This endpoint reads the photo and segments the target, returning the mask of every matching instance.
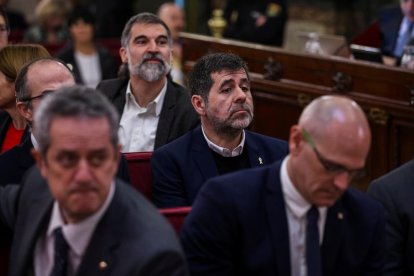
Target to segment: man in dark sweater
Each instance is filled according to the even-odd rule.
[[[200,117],[201,126],[193,130],[169,144],[162,147],[154,152],[152,159],[153,183],[153,201],[159,207],[167,207],[191,205],[203,183],[211,177],[239,170],[271,163],[285,157],[288,152],[288,147],[286,142],[273,138],[250,132],[245,130],[253,119],[253,102],[250,90],[250,81],[246,64],[237,56],[230,54],[218,53],[205,56],[194,66],[189,78],[189,88],[192,96],[191,100],[194,108]]]

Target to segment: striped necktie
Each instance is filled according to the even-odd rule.
[[[68,261],[68,256],[69,246],[66,240],[63,235],[63,234],[61,226],[54,231],[54,236],[55,240],[54,245],[54,261],[52,270],[50,276],[63,276],[67,275]]]

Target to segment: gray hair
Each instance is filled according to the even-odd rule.
[[[168,41],[170,45],[172,45],[172,41],[171,32],[169,28],[159,17],[154,14],[145,12],[146,13],[140,13],[130,18],[126,24],[123,30],[121,38],[121,46],[125,48],[127,48],[128,44],[129,39],[130,41],[131,35],[131,30],[133,25],[138,24],[158,24],[163,26],[167,32]]]
[[[118,126],[119,116],[116,110],[106,97],[102,93],[97,90],[83,86],[77,85],[69,87],[62,87],[44,98],[34,116],[33,133],[38,143],[40,152],[44,157],[50,146],[50,128],[52,121],[58,118],[101,118],[103,117],[107,119],[110,127],[110,139],[114,147],[118,147]]]

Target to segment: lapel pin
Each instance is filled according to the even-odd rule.
[[[263,161],[261,157],[258,157],[259,164],[263,165]]]
[[[337,218],[340,220],[343,220],[344,218],[344,214],[342,212],[338,212],[337,214]]]
[[[106,269],[108,265],[107,262],[103,261],[100,261],[99,264],[99,269],[101,270],[105,270]]]

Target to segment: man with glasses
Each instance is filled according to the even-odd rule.
[[[64,86],[71,86],[75,84],[74,78],[69,68],[58,59],[50,58],[40,58],[33,61],[23,67],[17,76],[15,84],[16,94],[16,104],[18,111],[26,120],[30,128],[34,115],[43,97],[57,89]],[[38,146],[35,138],[32,133],[22,144],[14,147],[0,156],[0,185],[6,185],[12,183],[19,183],[27,170],[36,162],[31,153],[32,148]],[[121,161],[118,176],[127,181],[129,180],[125,158],[122,158]]]
[[[364,167],[369,150],[371,139],[369,124],[361,108],[353,101],[347,98],[338,96],[324,96],[313,101],[304,110],[300,117],[298,124],[291,127],[289,142],[290,154],[283,160],[263,167],[246,170],[212,179],[206,183],[197,198],[183,228],[182,239],[192,275],[341,275],[377,275],[381,274],[384,251],[383,241],[385,224],[381,205],[362,193],[349,187],[350,183]]]

